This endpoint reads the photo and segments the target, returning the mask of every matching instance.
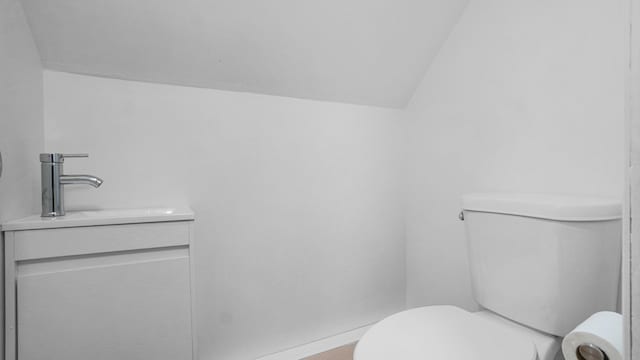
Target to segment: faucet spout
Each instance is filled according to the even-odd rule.
[[[56,217],[65,215],[64,204],[64,194],[63,185],[72,184],[81,184],[90,185],[96,188],[102,185],[103,180],[98,177],[91,175],[65,175],[63,171],[63,165],[65,158],[69,158],[88,157],[88,154],[40,153],[41,174],[42,217]]]
[[[98,177],[91,175],[60,175],[60,184],[66,185],[67,184],[85,184],[90,185],[97,188],[103,184],[103,180]]]

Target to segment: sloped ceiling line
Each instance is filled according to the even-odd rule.
[[[45,68],[55,70],[133,80],[163,83],[386,107],[402,108],[408,102],[427,67],[459,17],[468,0],[334,0],[312,1],[288,0],[135,0],[22,0]]]

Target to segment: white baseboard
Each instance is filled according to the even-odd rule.
[[[371,326],[370,325],[352,330],[299,346],[276,353],[264,356],[255,360],[297,360],[316,354],[358,341]]]

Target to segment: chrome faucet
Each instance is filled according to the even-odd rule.
[[[104,181],[96,176],[88,175],[63,175],[63,164],[65,158],[73,158],[88,157],[88,154],[72,154],[50,153],[40,153],[41,173],[42,217],[53,217],[65,215],[64,204],[64,196],[63,185],[72,184],[86,184],[98,188]]]

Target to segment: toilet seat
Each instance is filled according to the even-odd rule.
[[[358,343],[354,355],[354,360],[387,360],[391,359],[414,360],[436,359],[457,360],[482,359],[501,360],[536,360],[538,354],[532,339],[495,322],[453,306],[426,306],[397,313],[377,323],[366,333]]]

